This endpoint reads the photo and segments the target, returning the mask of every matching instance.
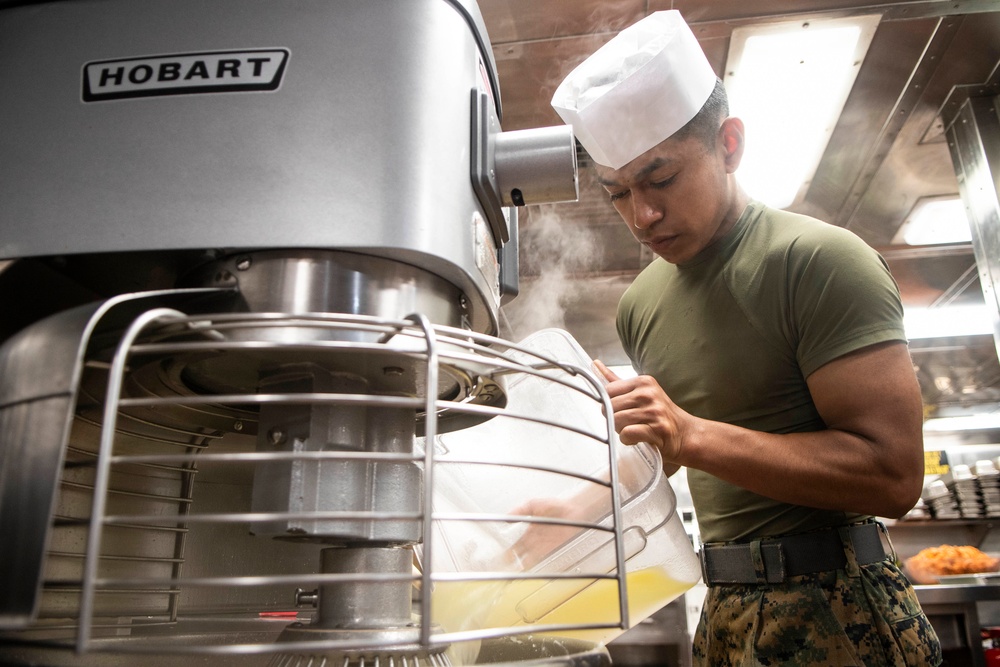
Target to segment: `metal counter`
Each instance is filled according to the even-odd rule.
[[[928,585],[914,585],[916,594],[925,612],[942,639],[942,646],[946,648],[950,637],[960,638],[968,650],[971,664],[977,667],[986,667],[980,632],[981,627],[978,603],[990,601],[1000,601],[1000,583],[983,584]]]

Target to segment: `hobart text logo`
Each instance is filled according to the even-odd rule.
[[[273,91],[279,87],[290,53],[286,49],[261,49],[257,50],[192,53],[89,62],[83,67],[83,102],[139,97],[241,91]]]

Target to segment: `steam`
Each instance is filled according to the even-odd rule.
[[[566,329],[566,313],[580,298],[586,289],[586,283],[580,276],[592,268],[599,251],[596,237],[590,228],[560,219],[556,205],[530,207],[529,216],[521,228],[519,254],[521,270],[519,295],[503,308],[501,315],[506,318],[510,331],[505,335],[513,340],[520,340],[538,330],[551,327]]]

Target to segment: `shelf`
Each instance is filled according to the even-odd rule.
[[[992,517],[990,518],[971,518],[949,519],[909,520],[901,520],[890,524],[886,524],[887,529],[891,530],[900,527],[949,527],[972,526],[983,526],[990,527],[994,524],[1000,524],[1000,517]]]

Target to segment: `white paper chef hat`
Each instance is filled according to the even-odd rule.
[[[677,10],[655,12],[622,31],[572,71],[556,89],[551,104],[563,120],[572,126],[576,137],[596,162],[617,169],[671,136],[695,116],[711,94],[717,78],[694,35]]]

